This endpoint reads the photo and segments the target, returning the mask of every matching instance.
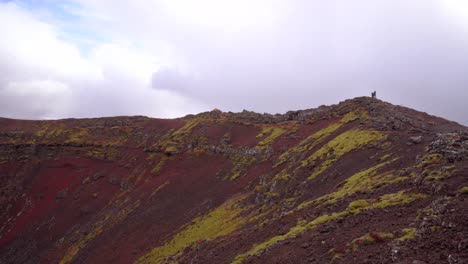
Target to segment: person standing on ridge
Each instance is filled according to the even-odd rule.
[[[376,91],[375,91],[371,93],[371,97],[374,98],[376,98]]]

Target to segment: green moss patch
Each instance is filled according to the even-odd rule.
[[[193,129],[206,120],[199,118],[193,118],[188,120],[187,120],[185,124],[180,128],[176,130],[171,130],[159,139],[155,145],[166,153],[169,154],[175,154],[179,152],[183,144],[187,141]]]
[[[240,264],[247,258],[261,253],[265,250],[275,245],[279,242],[296,236],[312,229],[320,225],[336,219],[358,214],[363,210],[378,209],[386,208],[386,207],[406,204],[418,199],[426,197],[425,195],[416,193],[406,193],[404,190],[396,193],[388,194],[382,196],[377,199],[361,200],[351,202],[348,206],[346,210],[329,214],[322,215],[309,222],[305,221],[299,221],[296,226],[292,227],[286,234],[275,236],[266,241],[255,245],[247,252],[236,256],[232,263],[235,264]]]
[[[257,138],[264,138],[257,144],[257,148],[263,149],[267,147],[272,145],[274,143],[276,139],[286,132],[285,130],[279,127],[271,126],[266,126],[264,127],[263,127],[261,132],[257,135]]]
[[[312,201],[307,201],[300,204],[298,208],[299,210],[309,206],[312,204],[318,204],[327,205],[336,203],[339,200],[347,196],[349,196],[358,192],[368,191],[372,191],[383,186],[394,184],[405,181],[409,179],[409,177],[400,176],[396,176],[393,171],[386,172],[382,173],[377,173],[380,168],[396,160],[397,159],[378,164],[370,168],[357,173],[353,175],[347,179],[342,183],[340,188],[336,191],[326,195],[318,198]]]
[[[327,127],[318,131],[304,139],[300,143],[293,147],[282,153],[278,159],[278,162],[274,165],[275,167],[303,153],[311,150],[315,147],[334,132],[340,128],[345,124],[359,119],[364,120],[368,120],[368,116],[367,112],[363,111],[354,111],[347,114],[339,121],[331,124]]]
[[[400,241],[402,241],[415,239],[416,235],[416,228],[406,228],[402,230],[403,234],[402,236],[397,239]]]
[[[178,255],[186,248],[191,246],[198,242],[210,240],[227,235],[238,229],[240,227],[246,222],[240,215],[241,211],[240,207],[238,206],[239,198],[231,200],[216,208],[206,215],[194,219],[191,224],[185,227],[162,245],[153,249],[148,253],[137,260],[136,263],[163,263],[167,257]]]
[[[246,173],[248,166],[253,165],[251,164],[255,163],[256,159],[254,156],[248,156],[240,154],[235,154],[230,157],[230,159],[232,163],[232,167],[229,175],[223,179],[235,180],[241,176]]]
[[[315,178],[327,169],[344,155],[354,150],[356,150],[370,143],[378,141],[386,138],[386,135],[378,131],[354,129],[345,132],[336,137],[323,146],[323,147],[314,153],[308,158],[301,163],[301,167],[307,167],[316,166],[315,172],[308,178],[310,180]]]
[[[459,193],[464,194],[468,194],[468,186],[467,186],[460,188],[458,191]]]
[[[394,236],[392,233],[380,232],[371,232],[353,240],[345,245],[330,249],[329,253],[332,254],[332,261],[338,257],[342,257],[345,254],[357,251],[360,247],[364,246],[373,245],[373,244],[385,242],[394,238]]]

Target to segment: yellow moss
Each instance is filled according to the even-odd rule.
[[[397,239],[400,241],[411,240],[415,238],[416,236],[416,228],[406,228],[402,230],[403,234],[404,235]]]
[[[426,176],[426,180],[431,181],[440,181],[450,177],[454,173],[455,167],[456,166],[448,166],[440,168],[436,165],[432,166],[428,166],[423,172],[423,176],[424,174]]]
[[[265,138],[257,144],[257,148],[261,148],[260,149],[264,148],[273,144],[275,140],[285,132],[285,130],[279,127],[270,126],[267,126],[263,127],[261,132],[257,135],[257,138],[261,138],[265,136],[267,137]]]
[[[196,147],[193,151],[193,153],[197,155],[198,156],[206,154],[206,148],[202,147]]]
[[[170,184],[170,181],[168,180],[167,179],[164,183],[159,186],[151,193],[149,197],[151,198],[155,195],[162,189],[169,184]]]
[[[320,199],[319,201],[325,201],[329,204],[336,202],[337,200],[349,195],[351,195],[359,191],[371,190],[375,187],[378,182],[379,185],[382,181],[386,181],[381,178],[386,178],[388,177],[383,177],[379,175],[381,177],[376,177],[377,170],[388,163],[382,163],[372,167],[368,169],[357,173],[345,180],[344,184],[340,189],[335,192],[329,194]]]
[[[285,152],[278,158],[278,163],[274,165],[277,166],[286,161],[290,157],[311,150],[326,138],[345,124],[359,119],[367,120],[368,116],[367,112],[363,111],[354,111],[347,114],[339,121],[331,124],[327,127],[309,136],[305,139],[301,141],[298,145],[289,149]]]
[[[85,236],[77,242],[73,244],[72,245],[67,251],[66,253],[59,263],[60,264],[64,264],[71,263],[74,258],[82,248],[84,248],[87,244],[98,236],[103,232],[102,226],[99,226],[93,230],[89,234]]]
[[[261,220],[266,218],[265,217],[274,211],[275,211],[276,208],[269,208],[271,209],[266,209],[261,212],[258,212],[258,211],[255,213],[250,215],[247,220],[247,223],[257,223]],[[269,219],[267,219],[256,225],[260,227],[260,228],[265,227]]]
[[[47,137],[50,138],[54,138],[59,137],[63,135],[64,131],[63,129],[59,127],[59,128],[54,129],[48,133],[47,132]]]
[[[256,158],[252,156],[246,156],[241,154],[237,154],[232,156],[232,162],[233,166],[227,179],[234,180],[235,180],[241,176],[242,174],[246,172],[247,167],[254,163],[256,160]]]
[[[193,220],[193,223],[187,226],[162,245],[153,249],[148,253],[138,259],[135,263],[162,263],[166,258],[180,254],[184,249],[200,241],[212,240],[219,237],[227,235],[236,230],[244,224],[245,220],[240,215],[241,210],[238,204],[240,198],[229,201],[213,210],[209,214],[197,218]]]
[[[23,131],[14,130],[12,131],[0,131],[0,143],[13,144],[34,144],[36,139],[34,138],[29,139],[27,136],[29,136],[29,134],[27,134]]]
[[[396,193],[384,195],[379,198],[377,202],[372,206],[375,208],[385,208],[390,206],[401,205],[406,204],[412,202],[417,199],[425,198],[426,196],[425,194],[417,193],[407,193],[403,190]]]
[[[105,227],[109,229],[122,220],[127,216],[136,208],[140,205],[140,201],[138,200],[132,204],[125,206],[120,209],[117,214],[112,214],[108,213],[103,215],[101,219],[99,220],[92,226],[93,228],[90,233],[82,237],[76,242],[73,243],[66,251],[59,263],[62,264],[72,263],[75,257],[79,252],[79,251],[87,246],[87,244],[103,233]],[[78,235],[83,232],[79,230],[74,233]]]
[[[441,163],[443,156],[440,154],[427,154],[423,156],[421,160],[417,165],[416,167],[419,168],[423,168],[431,165],[435,165]]]
[[[48,124],[46,124],[42,126],[39,128],[40,129],[36,131],[35,135],[38,137],[43,137],[46,133],[48,129]]]
[[[292,227],[286,234],[275,236],[264,242],[254,245],[251,250],[243,254],[236,256],[232,263],[235,264],[240,264],[247,258],[261,253],[266,249],[271,247],[279,242],[296,236],[312,229],[321,224],[347,216],[359,214],[362,210],[377,209],[385,208],[389,206],[401,205],[404,204],[409,203],[417,199],[425,197],[423,194],[409,193],[408,194],[401,190],[400,192],[381,196],[377,199],[361,200],[357,203],[353,202],[349,204],[346,210],[329,214],[322,215],[309,222],[305,221],[299,221],[296,226]]]
[[[345,132],[336,137],[323,146],[323,147],[314,153],[308,158],[301,163],[301,167],[307,167],[313,165],[317,165],[315,171],[308,179],[310,180],[315,178],[324,171],[331,165],[344,155],[352,151],[360,148],[370,143],[378,141],[386,138],[386,135],[380,132],[371,130],[364,130],[354,129]],[[320,165],[317,164],[321,161]]]
[[[284,199],[285,204],[289,204],[287,205],[294,204],[296,202],[297,198],[293,197],[288,198]]]
[[[278,174],[273,178],[276,180],[288,180],[291,176],[290,171],[296,172],[300,168],[307,164],[306,162],[301,162],[301,165],[297,167],[297,163],[302,158],[303,154],[310,151],[315,148],[318,144],[322,142],[345,124],[359,119],[362,120],[368,120],[368,116],[367,112],[361,110],[357,110],[349,113],[344,116],[340,121],[331,124],[327,127],[309,136],[294,147],[290,148],[279,156],[278,160],[274,167],[276,167],[288,161],[288,165]],[[333,162],[327,161],[323,165],[323,170]],[[292,168],[296,167],[295,169]]]
[[[313,204],[321,203],[325,205],[333,204],[344,197],[354,194],[360,191],[371,191],[375,189],[386,185],[398,183],[410,179],[407,177],[398,177],[393,174],[393,171],[391,171],[379,174],[377,172],[379,168],[392,162],[396,160],[396,159],[372,166],[374,167],[370,168],[363,171],[357,173],[345,180],[341,187],[336,191],[311,201],[306,201],[298,206],[297,210],[303,209]]]
[[[305,139],[295,146],[287,150],[286,152],[282,153],[278,159],[278,162],[274,165],[275,167],[285,162],[290,158],[302,153],[309,151],[331,134],[342,126],[342,123],[338,122],[330,125],[327,127],[309,136]]]
[[[272,198],[274,198],[279,197],[279,193],[275,192],[266,192],[264,193],[267,197]]]
[[[286,168],[282,170],[277,174],[275,175],[274,180],[280,180],[285,181],[289,180],[291,176],[289,172],[289,170],[290,169]]]
[[[300,203],[296,209],[299,210],[301,210],[308,207],[316,202],[316,200],[310,200],[312,201],[307,201],[301,203],[301,205]]]
[[[67,128],[64,123],[58,122],[56,123],[52,123],[40,126],[34,135],[35,137],[32,141],[37,141],[45,143],[61,143],[84,144],[91,144],[103,146],[110,146],[121,145],[127,141],[134,128],[132,127],[122,127],[106,129],[102,127],[72,128]],[[106,137],[101,137],[95,135],[105,133]]]
[[[341,258],[342,260],[343,254],[335,253],[334,253],[330,262],[332,264],[333,264],[340,260]]]
[[[464,194],[468,194],[468,186],[467,186],[460,188],[458,191],[459,193]]]
[[[192,130],[197,126],[205,120],[201,118],[193,118],[188,120],[187,120],[185,124],[180,128],[176,130],[171,130],[159,139],[156,145],[167,153],[176,153],[179,149],[180,145],[186,143],[187,138],[189,137]]]
[[[170,154],[174,154],[178,152],[178,150],[176,146],[170,145],[172,146],[167,146],[164,150],[165,153]]]
[[[184,136],[190,134],[190,133],[197,125],[201,123],[202,119],[198,118],[194,118],[189,120],[188,120],[183,127],[175,131],[172,135],[174,136],[178,136],[182,135]]]
[[[102,148],[91,148],[87,149],[85,153],[84,153],[86,157],[91,158],[101,159],[112,160],[116,159],[119,155],[119,151],[117,149],[113,148],[106,148],[108,149]]]
[[[369,117],[368,113],[364,110],[356,110],[358,111],[354,111],[350,112],[343,117],[340,122],[343,123],[348,123],[356,120],[367,121],[371,118]]]
[[[151,173],[156,174],[156,175],[159,174],[160,170],[161,170],[165,163],[168,159],[166,156],[161,156],[159,161],[153,168],[151,171]]]
[[[373,235],[369,234],[367,234],[358,238],[353,240],[352,243],[352,245],[356,245],[355,247],[353,247],[356,251],[358,245],[370,245],[380,241],[375,241],[377,240],[373,237],[378,237],[382,239],[393,239],[394,237],[395,236],[391,233],[379,232],[373,232]]]
[[[384,161],[391,157],[391,154],[387,154],[383,156],[378,160],[383,161]]]
[[[228,178],[231,180],[235,180],[241,176],[241,171],[234,171],[230,177]]]
[[[49,142],[53,140],[63,139],[67,139],[67,134],[70,134],[70,131],[65,129],[63,125],[59,123],[51,125],[50,127],[50,124],[46,124],[40,127],[40,129],[36,131],[34,135],[34,136],[38,138],[36,139],[42,142]]]
[[[348,208],[352,210],[353,209],[359,209],[369,207],[370,205],[368,200],[364,200],[358,200],[354,201],[349,204]]]
[[[64,142],[67,143],[82,143],[86,141],[85,139],[89,136],[88,131],[85,129],[79,128],[81,129],[77,129],[68,131],[68,139]]]
[[[271,133],[271,127],[263,127],[259,134],[256,135],[257,140],[259,138],[261,138],[270,133]]]
[[[340,212],[331,214],[332,215],[323,215],[316,218],[310,222],[304,221],[299,221],[296,226],[292,227],[286,234],[282,235],[275,236],[268,240],[259,244],[255,245],[252,249],[245,253],[237,256],[235,258],[232,262],[232,264],[239,264],[243,262],[246,258],[262,253],[266,249],[271,247],[279,242],[296,236],[314,228],[318,225],[343,217],[353,214],[359,213],[359,210],[348,210]]]
[[[441,167],[444,160],[442,154],[425,154],[419,161],[416,166],[416,168],[423,169],[422,173],[425,177],[426,180],[431,181],[438,181],[443,180],[449,177],[453,174],[453,170],[455,169],[455,166]]]
[[[360,249],[359,248],[359,247],[374,244],[383,240],[389,240],[394,238],[395,236],[391,233],[377,232],[373,232],[364,235],[355,239],[349,243],[346,244],[343,249],[340,250],[340,252],[337,252],[337,249],[334,248],[329,250],[329,253],[332,254],[332,263],[334,259],[336,259],[337,256],[341,257],[346,253],[354,252]]]

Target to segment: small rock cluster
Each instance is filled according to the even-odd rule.
[[[450,163],[451,162],[460,161],[468,158],[468,132],[462,131],[463,132],[449,133],[438,133],[436,139],[430,143],[427,150],[431,153],[436,153],[444,155]]]

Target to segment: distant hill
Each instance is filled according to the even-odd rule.
[[[144,117],[125,117],[39,121],[0,119],[0,263],[340,263],[468,263],[468,129],[454,122],[371,98],[360,97],[329,106],[274,115],[250,112],[228,113],[217,110],[177,119],[155,119]]]

